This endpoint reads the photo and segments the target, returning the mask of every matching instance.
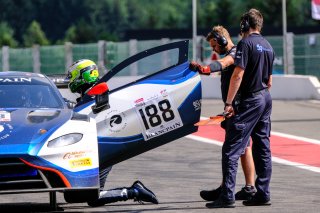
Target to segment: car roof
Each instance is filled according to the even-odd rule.
[[[17,71],[3,71],[5,72],[0,72],[0,76],[1,78],[4,77],[41,77],[45,78],[46,77],[42,74],[29,72]]]

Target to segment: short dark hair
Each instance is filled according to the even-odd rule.
[[[263,16],[259,10],[252,8],[247,12],[242,15],[240,21],[243,22],[245,20],[247,20],[249,24],[250,28],[257,30],[260,32],[261,32],[263,25]]]

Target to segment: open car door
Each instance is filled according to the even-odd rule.
[[[125,60],[113,68],[98,81],[96,85],[106,81],[109,88],[109,92],[108,96],[109,106],[99,112],[93,112],[92,109],[95,104],[95,98],[88,95],[84,96],[83,100],[77,104],[75,111],[95,117],[97,124],[100,162],[105,166],[110,166],[177,139],[194,132],[199,128],[193,125],[200,120],[201,108],[201,84],[200,77],[197,72],[189,70],[188,53],[189,42],[186,40],[167,44],[153,48],[139,53]],[[145,75],[139,75],[133,80],[127,74],[133,71],[137,73],[144,73]],[[155,60],[159,64],[153,64]]]

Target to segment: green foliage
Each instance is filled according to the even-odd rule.
[[[87,24],[84,20],[80,20],[76,25],[72,25],[66,32],[65,38],[64,41],[68,41],[74,43],[87,43],[94,42],[96,41],[95,30],[92,26]]]
[[[26,47],[30,47],[35,44],[44,45],[49,45],[50,43],[45,34],[42,30],[40,24],[36,21],[32,21],[23,37],[24,44]]]
[[[13,37],[14,33],[13,29],[5,22],[1,22],[0,25],[0,46],[5,46],[16,47],[18,43],[17,42]]]
[[[41,44],[48,44],[49,40],[55,43],[60,43],[66,40],[79,43],[94,42],[101,39],[120,40],[124,37],[126,30],[135,29],[192,29],[192,0],[186,0],[79,0],[0,0],[0,20],[7,23],[7,27],[11,29],[10,34],[2,35],[2,39],[6,44],[15,45],[18,43],[29,46],[35,42]],[[264,16],[264,26],[269,26],[282,27],[282,0],[252,0],[248,1],[220,0],[197,0],[197,22],[198,28],[202,28],[211,29],[211,27],[218,24],[230,27],[239,27],[239,17],[249,9],[254,7],[260,10]],[[298,0],[286,0],[287,4],[287,20],[288,26],[311,26],[319,25],[319,21],[311,19],[311,11],[310,0],[306,1]],[[39,26],[33,26],[29,25],[35,21]],[[37,37],[36,39],[31,38],[34,32]]]

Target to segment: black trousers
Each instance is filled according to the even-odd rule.
[[[257,195],[261,199],[266,200],[270,200],[270,192],[269,187],[272,170],[272,166],[270,146],[270,140],[269,140],[271,128],[271,123],[270,119],[272,108],[272,100],[268,90],[263,90],[255,94],[247,97],[242,97],[237,107],[237,111],[236,115],[230,118],[227,125],[224,145],[222,148],[222,162],[223,178],[222,199],[229,201],[234,200],[234,194],[239,157],[243,154],[246,147],[251,136],[253,142],[252,147],[253,156],[257,177],[255,183],[257,190]]]

